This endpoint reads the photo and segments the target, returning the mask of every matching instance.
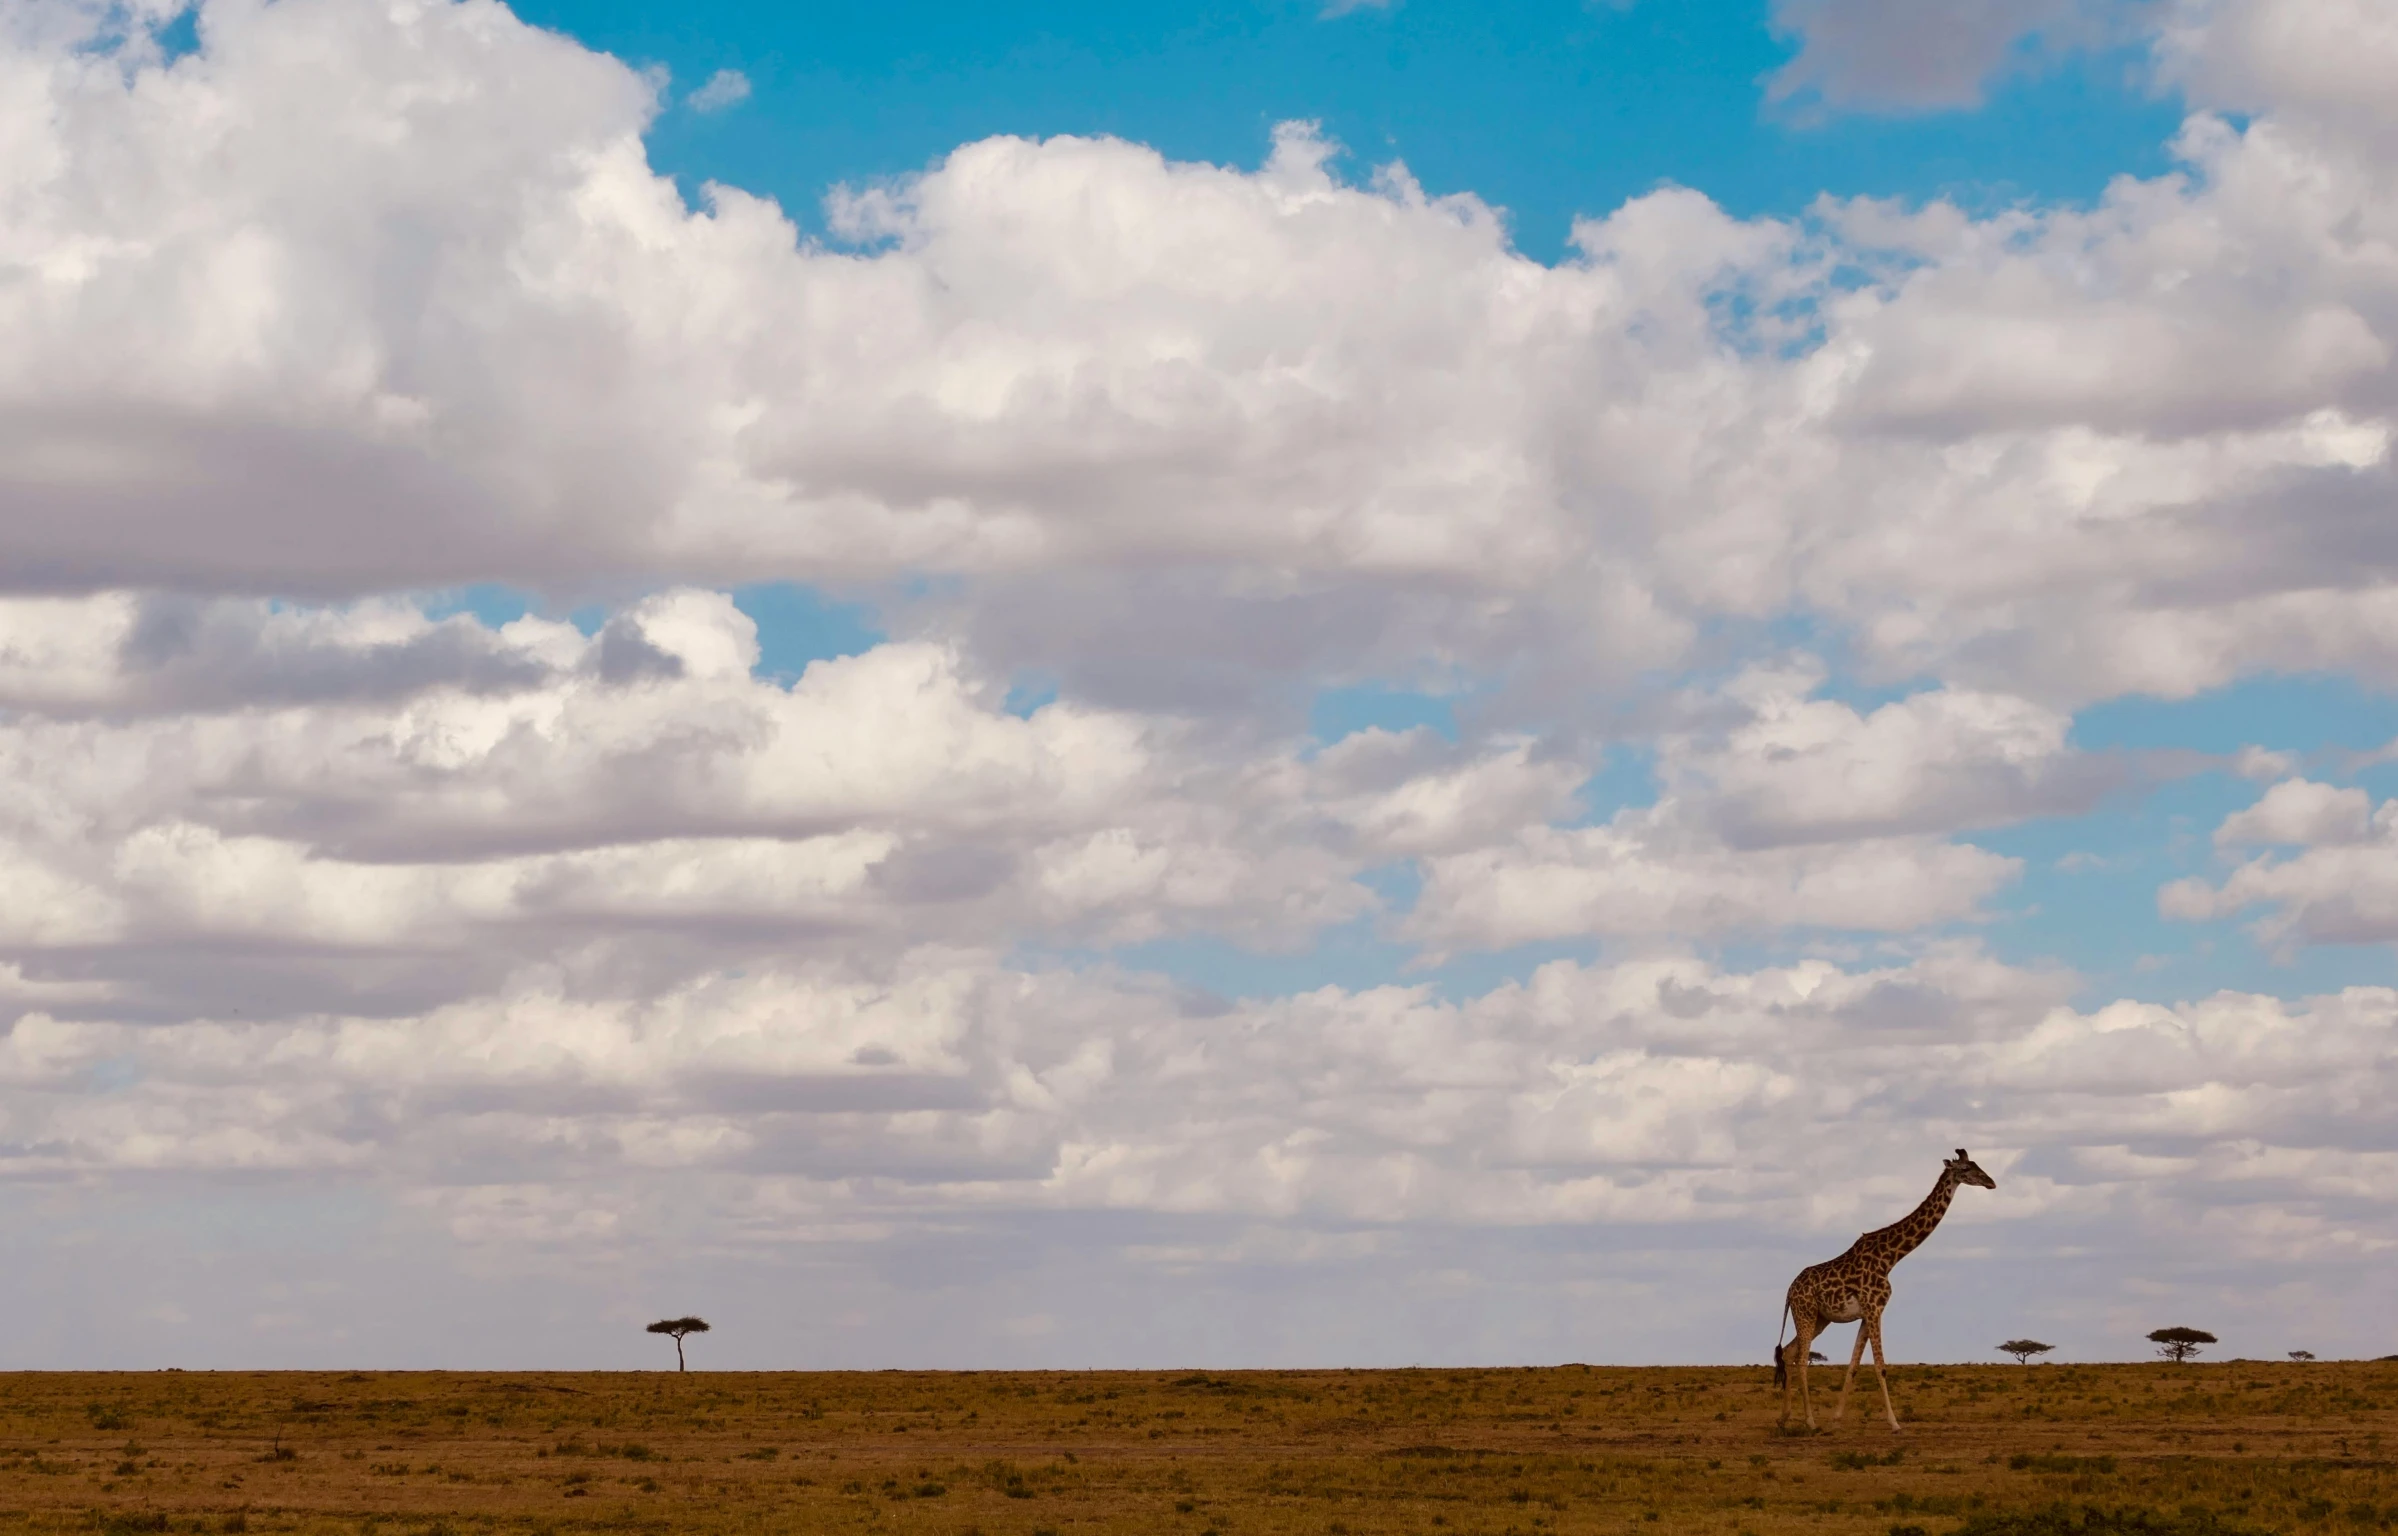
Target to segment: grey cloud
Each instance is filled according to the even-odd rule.
[[[410,1017],[502,985],[517,962],[504,955],[388,946],[346,948],[283,942],[254,943],[163,935],[133,944],[9,949],[27,976],[42,981],[83,984],[89,996],[47,1005],[61,1019],[168,1025],[200,1017],[270,1021],[336,1014],[375,1018]]]
[[[2023,698],[1957,689],[1923,690],[1866,711],[1814,695],[1823,680],[1819,664],[1803,658],[1758,666],[1714,694],[1688,698],[1682,710],[1697,728],[1661,737],[1658,773],[1667,790],[1735,848],[1752,849],[1958,831],[2092,809],[2107,793],[2190,765],[2174,760],[2080,753],[2069,746],[2067,716]]]
[[[1778,98],[1808,93],[1835,107],[1918,111],[1978,106],[1993,81],[2076,48],[2123,41],[2154,22],[2160,7],[2152,0],[1775,0],[1775,27],[1800,39],[1800,53],[1772,77],[1771,93]]]
[[[680,1084],[692,1109],[751,1117],[832,1116],[867,1118],[895,1113],[969,1111],[987,1104],[990,1085],[962,1074],[936,1075],[871,1070],[809,1075],[768,1076],[747,1072],[700,1073]],[[767,1128],[763,1139],[772,1146],[806,1134],[792,1128],[817,1122],[781,1122]],[[804,1171],[792,1166],[780,1171]]]
[[[1166,572],[1044,573],[1039,579],[981,583],[966,602],[946,602],[922,621],[968,632],[977,651],[1005,666],[1055,673],[1071,694],[1103,705],[1231,715],[1272,712],[1292,719],[1304,709],[1303,685],[1327,656],[1353,656],[1401,622],[1413,603],[1377,584],[1292,583],[1287,590],[1228,594],[1235,571],[1199,568]]]
[[[1574,257],[1546,267],[1509,248],[1502,219],[1472,198],[1430,198],[1397,171],[1368,187],[1343,184],[1320,137],[1288,127],[1256,170],[1182,164],[1113,140],[984,141],[901,185],[834,198],[840,229],[879,243],[863,254],[807,246],[773,206],[726,188],[695,215],[638,154],[652,89],[624,67],[527,27],[464,28],[450,13],[268,7],[223,18],[177,74],[220,134],[212,176],[93,181],[93,166],[168,162],[189,126],[136,113],[123,78],[38,42],[24,62],[75,102],[42,130],[57,173],[26,192],[43,250],[111,253],[0,347],[0,527],[17,589],[141,588],[346,595],[475,579],[543,585],[787,577],[940,593],[913,609],[999,666],[1046,667],[1080,697],[1133,708],[1288,719],[1292,676],[1495,676],[1494,719],[1603,707],[1723,631],[1795,614],[1850,633],[1892,675],[1969,675],[2023,691],[2073,693],[2072,647],[2085,691],[2180,690],[2225,669],[2287,627],[2268,614],[2223,614],[2218,644],[2155,645],[2178,591],[2245,583],[2290,600],[2311,567],[2257,562],[2189,521],[2194,484],[2227,507],[2334,459],[2367,469],[2390,412],[2391,283],[2374,259],[2387,170],[2334,124],[2193,122],[2180,175],[2117,183],[2094,208],[1962,212],[1828,204],[1798,223],[1732,220],[1696,193],[1668,189],[1578,225]],[[1901,92],[1951,93],[2011,38],[2113,36],[2137,7],[1821,3],[1788,11],[1807,70],[1888,43]],[[2174,48],[2301,49],[2306,72],[2348,67],[2312,42],[2264,39],[2246,5],[2177,9]],[[2359,615],[2293,639],[2301,664],[2385,666]],[[269,304],[182,277],[241,271],[252,241],[288,275]],[[311,132],[329,93],[356,105],[356,132]],[[2308,542],[2329,562],[2364,536],[2325,525]]]
[[[672,679],[683,675],[683,660],[652,644],[638,623],[621,616],[610,621],[601,629],[596,650],[596,672],[605,681],[619,684],[646,679]]]
[[[15,403],[0,411],[0,532],[9,556],[0,566],[0,592],[82,592],[121,587],[315,598],[509,578],[546,580],[624,571],[629,561],[586,560],[587,541],[558,548],[511,524],[491,493],[438,453],[371,442],[349,432],[210,414],[171,414],[113,399],[74,407]]]
[[[887,954],[920,942],[1117,944],[1199,931],[1284,949],[1379,904],[1358,875],[1395,859],[1469,850],[1565,812],[1584,766],[1516,739],[1453,744],[1367,733],[1315,754],[1301,740],[1058,703],[1021,718],[953,650],[912,642],[817,666],[787,688],[754,676],[754,629],[723,596],[677,589],[640,600],[587,639],[567,626],[527,620],[493,631],[462,615],[434,624],[403,603],[328,609],[124,598],[0,604],[0,674],[33,703],[0,726],[0,755],[19,792],[0,812],[0,953],[105,988],[128,1017],[208,1016],[421,1010],[487,990],[496,974],[530,964],[683,976],[759,954]]]
[[[1621,812],[1604,825],[1574,828],[1543,827],[1423,860],[1423,891],[1396,930],[1435,956],[1564,940],[1710,938],[1796,931],[1907,933],[1967,920],[2019,873],[2019,862],[1972,846],[1924,837],[1861,837],[1842,842],[1796,842],[1749,850],[1724,843],[1688,806],[1665,801],[1654,807]]]
[[[1007,850],[954,843],[903,847],[876,864],[873,877],[877,885],[904,901],[948,902],[983,898],[1000,889],[1016,873],[1017,857]]]
[[[1816,819],[1764,802],[1730,803],[1715,812],[1716,823],[1732,847],[1757,848],[1818,841],[1959,831],[2090,812],[2109,794],[2142,781],[2136,765],[2124,758],[2103,756],[2064,761],[2029,771],[2015,766],[1986,763],[1961,764],[1940,772],[1923,797],[1897,806],[1865,807],[1830,820]]]
[[[2198,875],[2168,884],[2159,892],[2158,905],[2164,916],[2194,921],[2228,917],[2262,907],[2257,932],[2270,943],[2288,949],[2303,945],[2385,944],[2398,941],[2398,804],[2384,801],[2366,821],[2361,791],[2329,792],[2327,786],[2278,785],[2256,806],[2227,818],[2217,834],[2219,844],[2266,841],[2314,844],[2282,858],[2269,853],[2246,859],[2216,883]],[[2293,787],[2327,791],[2309,798],[2291,795]]]
[[[2377,0],[2320,0],[2301,6],[2266,0],[2180,0],[2170,10],[2158,51],[2164,77],[2204,107],[2243,113],[2267,112],[2347,137],[2386,142],[2398,129],[2398,115],[2383,84],[2398,61],[2398,37]]]
[[[2193,485],[2188,497],[2135,521],[2087,531],[2085,551],[2056,570],[2046,590],[2015,601],[2012,622],[1985,629],[1955,649],[1946,668],[1958,680],[2001,682],[2056,701],[2110,695],[2131,686],[2178,696],[2260,672],[2336,669],[2367,677],[2398,676],[2398,636],[2382,613],[2398,560],[2391,529],[2398,488],[2387,459],[2369,463],[2280,468],[2237,486]]]
[[[1500,600],[1468,574],[1441,576],[1406,573],[1300,574],[1250,570],[1195,558],[1164,569],[1049,570],[1034,576],[993,575],[960,592],[900,605],[907,626],[958,635],[995,666],[1052,675],[1071,695],[1105,705],[1289,725],[1303,720],[1314,689],[1330,680],[1420,683],[1435,693],[1464,678],[1496,686],[1458,701],[1467,726],[1595,715],[1643,692],[1647,675],[1679,657],[1692,637],[1688,619],[1642,589],[1637,576],[1604,565],[1563,565],[1547,573],[1546,591]]]
[[[434,625],[400,640],[341,644],[340,638],[277,632],[254,605],[214,602],[173,594],[145,595],[121,650],[126,686],[109,704],[112,709],[190,712],[239,707],[392,700],[444,686],[476,693],[518,692],[546,682],[550,672],[539,659],[500,643],[487,629],[463,621]]]
[[[2285,591],[2360,592],[2386,587],[2398,574],[2398,469],[2386,458],[2370,465],[2286,469],[2239,495],[2206,498],[2162,518],[2148,534],[2147,559],[2131,566],[2143,600],[2160,606],[2205,609]]]
[[[475,1192],[503,1179],[540,1194],[537,1209],[617,1203],[667,1167],[712,1188],[710,1222],[728,1234],[776,1216],[773,1178],[806,1180],[809,1220],[918,1230],[975,1211],[1140,1211],[1279,1223],[1300,1234],[1433,1229],[1443,1225],[1698,1233],[1729,1219],[1820,1242],[1912,1200],[1946,1146],[1965,1140],[2001,1173],[2002,1194],[1979,1216],[2050,1240],[2111,1210],[2153,1246],[2194,1203],[2209,1209],[2222,1253],[2254,1265],[2388,1221],[2384,1206],[2354,1198],[2354,1176],[2393,1146],[2367,1070],[2390,1046],[2391,998],[2371,988],[2299,1004],[2230,995],[2175,1009],[2125,1003],[2091,1016],[2061,1006],[2072,978],[2025,974],[1958,950],[1912,966],[1849,972],[1820,962],[1743,974],[1682,961],[1562,967],[1454,1006],[1400,990],[1320,993],[1191,1018],[1155,983],[1006,971],[926,956],[877,979],[822,969],[686,985],[665,996],[573,999],[526,991],[422,1019],[150,1030],[23,1020],[0,1051],[16,1172],[104,1170],[135,1154],[158,1167],[345,1168],[363,1149],[474,1232],[492,1217]],[[81,1072],[102,1059],[139,1067],[104,1110],[75,1091]],[[1677,1017],[1659,998],[1711,996],[1703,1017]],[[2235,1214],[2259,1190],[2274,1200],[2261,1226]],[[597,1228],[581,1243],[603,1255],[621,1239]]]

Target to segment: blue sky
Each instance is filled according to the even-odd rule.
[[[1314,119],[1364,168],[1399,159],[1434,193],[1470,192],[1509,211],[1520,247],[1546,261],[1562,253],[1571,223],[1670,181],[1700,189],[1736,213],[1798,214],[1820,195],[1958,199],[1973,207],[2092,199],[2117,174],[2155,175],[2182,108],[2133,50],[2076,56],[1997,82],[1976,110],[1835,113],[1765,98],[1764,83],[1797,51],[1760,3],[1714,0],[1622,5],[1566,0],[1495,6],[1424,0],[1329,15],[1312,3],[984,6],[913,1],[870,7],[763,7],[710,1],[684,8],[572,2],[526,5],[520,14],[634,61],[664,65],[686,94],[723,68],[741,71],[754,93],[734,112],[666,114],[650,141],[655,162],[687,181],[715,179],[774,195],[804,219],[827,187],[914,173],[964,142],[993,135],[1110,134],[1150,145],[1174,158],[1253,165],[1277,122]]]
[[[2398,414],[2391,411],[2398,129],[2365,0],[2054,0],[2010,9],[1871,0],[1028,7],[204,0],[125,35],[70,0],[30,0],[0,59],[34,107],[0,181],[25,282],[0,299],[0,924],[0,1200],[40,1261],[3,1282],[17,1365],[654,1365],[640,1322],[697,1310],[720,1364],[968,1366],[1751,1359],[1789,1273],[1909,1206],[1959,1143],[1999,1174],[1907,1272],[1901,1358],[1976,1358],[2002,1316],[2086,1359],[2142,1353],[2146,1327],[2197,1317],[2242,1352],[2383,1353],[2398,928]]]

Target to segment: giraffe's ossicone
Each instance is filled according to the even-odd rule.
[[[1776,1384],[1783,1392],[1782,1423],[1789,1421],[1791,1362],[1798,1365],[1799,1391],[1809,1430],[1817,1427],[1808,1390],[1808,1356],[1815,1337],[1828,1325],[1852,1322],[1860,1324],[1834,1421],[1842,1419],[1860,1358],[1869,1343],[1891,1429],[1900,1429],[1884,1373],[1881,1316],[1892,1294],[1889,1273],[1899,1260],[1919,1246],[1939,1224],[1960,1184],[1996,1189],[1996,1181],[1959,1148],[1954,1158],[1945,1161],[1935,1188],[1913,1212],[1889,1226],[1865,1233],[1840,1257],[1801,1270],[1787,1292],[1784,1318],[1797,1332],[1785,1346],[1778,1327],[1774,1361]]]

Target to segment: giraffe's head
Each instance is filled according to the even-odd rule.
[[[1964,1148],[1958,1148],[1954,1159],[1944,1160],[1944,1166],[1953,1181],[1960,1184],[1968,1184],[1990,1189],[1997,1189],[1996,1181],[1971,1159]]]

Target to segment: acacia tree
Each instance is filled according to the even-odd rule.
[[[2201,1330],[2185,1327],[2169,1327],[2152,1331],[2146,1338],[2159,1346],[2159,1356],[2178,1363],[2184,1362],[2200,1352],[2200,1346],[2217,1343],[2216,1336]]]
[[[2317,1358],[2313,1352],[2301,1349],[2289,1351],[2288,1356],[2292,1361],[2301,1363],[2313,1361]]]
[[[688,1334],[711,1332],[710,1326],[705,1320],[696,1316],[686,1316],[680,1318],[659,1320],[647,1326],[646,1332],[671,1336],[676,1344],[679,1371],[688,1370],[684,1357],[683,1340]]]
[[[2054,1346],[2035,1340],[2025,1338],[2007,1341],[1996,1347],[1999,1351],[2013,1355],[2020,1364],[2028,1364],[2029,1357],[2050,1352]]]

